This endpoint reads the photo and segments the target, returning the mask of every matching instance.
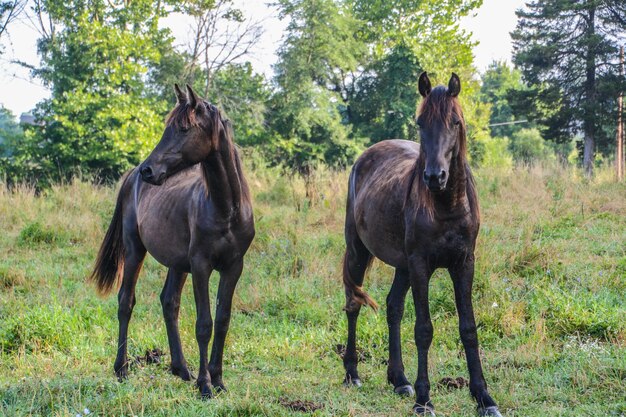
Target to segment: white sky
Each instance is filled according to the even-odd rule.
[[[38,63],[36,48],[38,33],[28,19],[24,18],[10,27],[9,37],[3,40],[4,52],[0,57],[0,103],[9,109],[17,116],[34,108],[35,104],[49,96],[49,92],[38,79],[32,79],[28,70],[11,62],[17,60],[34,65]],[[461,27],[473,33],[473,39],[480,43],[474,50],[475,64],[481,72],[494,60],[511,60],[511,40],[509,34],[515,27],[516,21],[515,10],[523,6],[526,0],[484,0],[482,7],[474,15],[461,20]],[[277,19],[275,11],[266,6],[266,0],[236,0],[246,15],[262,20],[265,30],[260,42],[249,59],[256,71],[270,76],[272,72],[272,65],[276,60],[276,51],[279,46],[286,23]],[[188,36],[190,23],[183,15],[169,17],[164,23],[171,28],[178,44],[184,44]]]

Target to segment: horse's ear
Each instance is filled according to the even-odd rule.
[[[418,86],[420,94],[424,97],[428,96],[432,90],[431,83],[428,77],[427,72],[423,72],[420,76],[419,79]]]
[[[178,85],[178,84],[174,83],[174,88],[177,99],[178,104],[185,104],[188,100],[187,95],[182,91]]]
[[[457,74],[453,73],[452,74],[448,84],[448,94],[452,97],[457,97],[459,94],[461,90],[461,83],[459,78]]]
[[[187,90],[188,102],[191,107],[194,108],[198,105],[201,100],[198,96],[193,90],[189,84],[186,85]]]

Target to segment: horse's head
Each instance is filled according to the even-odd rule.
[[[221,122],[221,117],[218,109],[199,97],[188,84],[186,94],[176,84],[175,89],[177,100],[177,105],[168,117],[166,128],[160,141],[148,157],[139,167],[139,171],[143,180],[154,185],[161,185],[169,177],[182,170],[205,160],[212,151],[216,149],[219,139],[220,130],[224,128]]]
[[[443,86],[439,86],[433,89],[425,71],[419,78],[419,92],[424,97],[417,120],[420,132],[421,142],[421,151],[424,162],[423,180],[431,192],[439,192],[445,190],[450,174],[451,161],[464,151],[464,118],[457,97],[461,89],[459,77],[453,73],[449,81],[447,89]]]

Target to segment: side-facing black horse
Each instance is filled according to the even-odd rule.
[[[392,384],[396,393],[412,396],[414,392],[404,373],[400,341],[400,322],[403,315],[405,295],[411,288],[416,311],[415,340],[418,351],[418,371],[415,387],[416,401],[413,412],[423,415],[434,415],[434,407],[430,399],[430,385],[428,375],[428,351],[432,341],[433,331],[428,302],[429,280],[436,268],[447,268],[453,281],[460,333],[465,350],[470,377],[470,391],[478,404],[478,411],[481,416],[501,416],[495,403],[488,393],[479,357],[477,334],[471,296],[474,271],[474,250],[479,227],[479,208],[475,186],[467,160],[466,138],[463,114],[457,97],[461,89],[459,77],[453,73],[447,88],[440,86],[432,89],[427,73],[422,73],[419,79],[419,92],[424,97],[417,118],[422,144],[404,140],[383,141],[367,149],[356,162],[350,175],[345,226],[346,249],[343,266],[343,279],[346,295],[346,309],[348,320],[348,338],[344,361],[346,374],[344,383],[348,385],[362,385],[357,371],[356,332],[357,320],[362,304],[377,308],[376,304],[362,288],[365,272],[375,256],[395,268],[395,275],[387,300],[387,318],[389,329],[388,381]]]
[[[178,327],[178,318],[181,294],[187,275],[191,271],[196,305],[196,336],[200,354],[200,364],[197,384],[203,397],[212,397],[211,386],[223,390],[222,363],[225,340],[230,320],[233,294],[243,268],[243,258],[255,234],[252,208],[248,188],[234,143],[230,122],[223,119],[217,108],[201,98],[187,85],[187,95],[175,86],[178,102],[168,119],[166,128],[159,143],[146,160],[126,176],[118,196],[113,218],[99,252],[91,278],[103,295],[111,291],[121,275],[121,285],[118,296],[119,342],[114,368],[118,378],[126,378],[128,369],[127,348],[127,331],[135,301],[135,286],[146,252],[169,268],[161,299],[171,354],[171,372],[185,380],[193,379],[183,355]],[[214,269],[220,272],[215,323],[215,332],[210,361],[208,357],[208,346],[213,330],[209,299],[209,277]]]

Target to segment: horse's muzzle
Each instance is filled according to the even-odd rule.
[[[155,185],[162,185],[165,180],[165,172],[162,172],[155,176],[155,174],[150,166],[142,166],[139,171],[143,181]]]
[[[430,191],[435,193],[444,191],[446,187],[448,177],[445,170],[440,170],[440,172],[435,174],[430,173],[425,170],[423,174],[423,179],[425,183],[428,187]]]

